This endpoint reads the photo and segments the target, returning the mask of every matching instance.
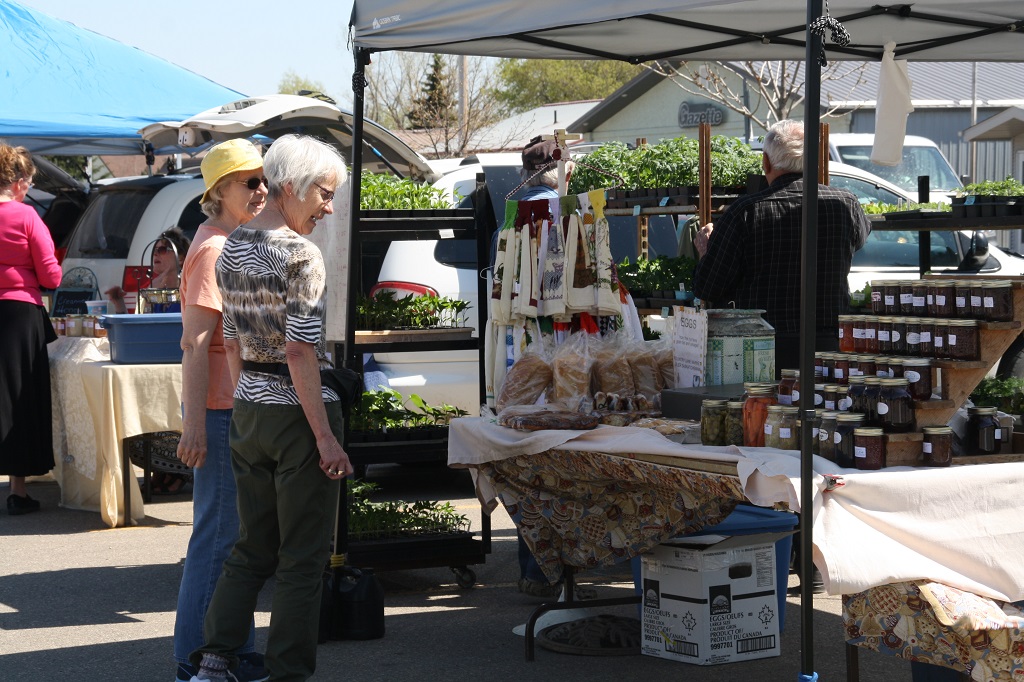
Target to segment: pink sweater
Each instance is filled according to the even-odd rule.
[[[0,202],[0,300],[13,300],[42,305],[40,287],[55,288],[60,284],[62,274],[61,268],[55,257],[54,246],[49,230],[32,208],[18,201]]]

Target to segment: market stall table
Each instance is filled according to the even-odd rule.
[[[181,364],[116,364],[109,361],[109,352],[105,339],[62,337],[48,346],[50,356],[56,479],[61,486],[62,506],[98,512],[109,526],[125,525],[125,511],[127,506],[133,523],[144,518],[142,494],[130,465],[125,466],[124,439],[146,433],[181,430]]]

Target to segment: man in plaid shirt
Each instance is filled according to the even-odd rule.
[[[762,164],[769,188],[737,199],[714,224],[704,225],[694,241],[700,258],[693,280],[694,295],[714,306],[766,310],[765,318],[776,330],[776,370],[798,367],[800,308],[802,204],[803,200],[803,122],[784,120],[773,125],[764,140]],[[864,245],[871,226],[856,197],[849,191],[818,185],[817,350],[837,350],[837,316],[848,311],[850,293],[847,280],[854,253]]]

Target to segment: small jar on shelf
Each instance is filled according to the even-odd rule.
[[[974,361],[980,359],[980,349],[978,325],[976,320],[968,319],[955,319],[946,322],[948,329],[946,339],[950,358],[955,360]]]
[[[954,315],[958,318],[972,318],[971,295],[971,282],[968,280],[954,280]]]
[[[851,401],[848,395],[848,385],[838,385],[836,395],[836,409],[842,412],[849,411],[851,407]]]
[[[779,430],[783,417],[783,409],[788,409],[784,405],[772,405],[767,408],[767,416],[763,427],[764,435],[764,446],[771,448],[779,448],[780,437]]]
[[[765,434],[764,429],[768,414],[768,408],[777,404],[775,394],[775,387],[770,384],[745,384],[746,396],[743,408],[744,426],[744,445],[748,447],[765,447]]]
[[[854,352],[855,343],[854,338],[854,321],[855,315],[845,315],[838,315],[838,351],[846,353]]]
[[[932,300],[930,305],[929,314],[936,317],[952,317],[955,307],[955,288],[952,280],[929,280],[928,284],[929,296]]]
[[[850,364],[850,355],[838,353],[834,355],[834,362],[833,377],[837,384],[843,386],[847,384],[849,376]]]
[[[876,353],[883,354],[887,354],[892,352],[892,329],[893,319],[890,315],[877,318],[878,349]]]
[[[945,467],[951,465],[952,455],[953,436],[952,429],[948,426],[936,426],[922,428],[923,436],[922,452],[925,466],[938,467]]]
[[[964,435],[964,450],[966,455],[973,456],[998,454],[1001,448],[1001,429],[996,415],[997,407],[970,407],[968,411],[968,418]]]
[[[824,409],[824,405],[825,383],[815,383],[814,388],[814,401],[813,405],[815,409]]]
[[[781,378],[777,388],[777,403],[784,406],[799,405],[799,370],[791,369],[780,369]]]
[[[830,461],[835,461],[835,445],[833,438],[837,425],[837,419],[840,412],[833,410],[823,410],[818,436],[819,444],[818,455]]]
[[[899,315],[908,316],[913,314],[913,290],[914,282],[910,280],[903,280],[899,282]]]
[[[903,433],[911,431],[914,426],[914,412],[911,395],[908,389],[908,384],[905,378],[881,379],[881,388],[877,408],[880,425],[886,433]]]
[[[834,452],[834,460],[837,465],[844,468],[855,468],[854,449],[854,429],[861,427],[864,415],[856,413],[842,413],[837,416],[837,426],[833,434]]]
[[[899,282],[895,280],[885,280],[883,286],[883,314],[891,316],[899,314]]]
[[[726,445],[725,432],[726,400],[706,399],[701,403],[701,444],[706,445]]]
[[[865,338],[864,347],[864,352],[868,354],[874,354],[878,352],[878,321],[876,317],[870,316],[862,316],[863,320]]]
[[[853,430],[855,465],[857,469],[866,470],[877,470],[885,467],[885,442],[882,428],[873,427],[858,427]]]
[[[930,318],[922,318],[919,320],[920,328],[920,341],[919,348],[921,357],[933,358],[934,350],[933,340],[935,320]]]
[[[860,355],[858,358],[858,371],[861,376],[875,376],[877,371],[877,356],[873,355]]]
[[[881,393],[881,382],[887,380],[877,377],[866,377],[865,380],[864,394],[862,400],[862,409],[857,409],[851,408],[851,411],[858,412],[864,416],[863,424],[866,426],[876,426],[880,425],[878,410],[878,405]]]
[[[931,358],[904,358],[903,363],[904,377],[908,383],[908,389],[914,401],[925,401],[930,400],[933,386],[931,368]]]
[[[937,359],[945,359],[950,357],[948,343],[948,322],[944,319],[935,319],[933,330],[933,357]]]
[[[798,419],[800,411],[798,407],[782,407],[782,412],[777,431],[777,443],[775,447],[786,450],[797,450],[800,448],[799,437]]]
[[[920,356],[920,320],[917,318],[906,318],[906,330],[907,342],[906,355],[911,356]]]
[[[891,345],[890,352],[895,355],[904,355],[907,351],[907,343],[906,334],[907,318],[903,317],[892,317]]]
[[[1014,310],[1012,284],[1009,280],[989,280],[982,283],[983,309],[987,320],[998,322],[1012,321],[1014,317]]]
[[[922,280],[912,282],[912,306],[911,315],[922,317],[928,314],[927,299],[927,294],[928,286],[926,281]]]
[[[851,403],[850,411],[860,413],[866,414],[866,403],[865,398],[867,377],[863,376],[851,377],[848,387],[848,396]]]
[[[744,403],[741,401],[730,401],[726,404],[725,427],[725,444],[741,446],[744,444],[743,423],[743,409]]]
[[[885,282],[884,280],[874,280],[870,282],[871,290],[871,312],[876,316],[884,313],[883,291]]]

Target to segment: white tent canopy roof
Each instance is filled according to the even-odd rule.
[[[355,46],[373,51],[396,50],[527,58],[579,59],[607,58],[639,62],[675,56],[693,60],[759,60],[804,59],[806,0],[600,0],[443,0],[427,3],[417,0],[355,0],[351,22]],[[1024,0],[920,0],[911,4],[875,4],[867,0],[829,0],[830,13],[851,33],[852,41],[847,48],[836,47],[826,35],[827,58],[869,60],[881,58],[886,42],[897,42],[896,56],[906,59],[936,61],[1020,61],[1024,52]]]

